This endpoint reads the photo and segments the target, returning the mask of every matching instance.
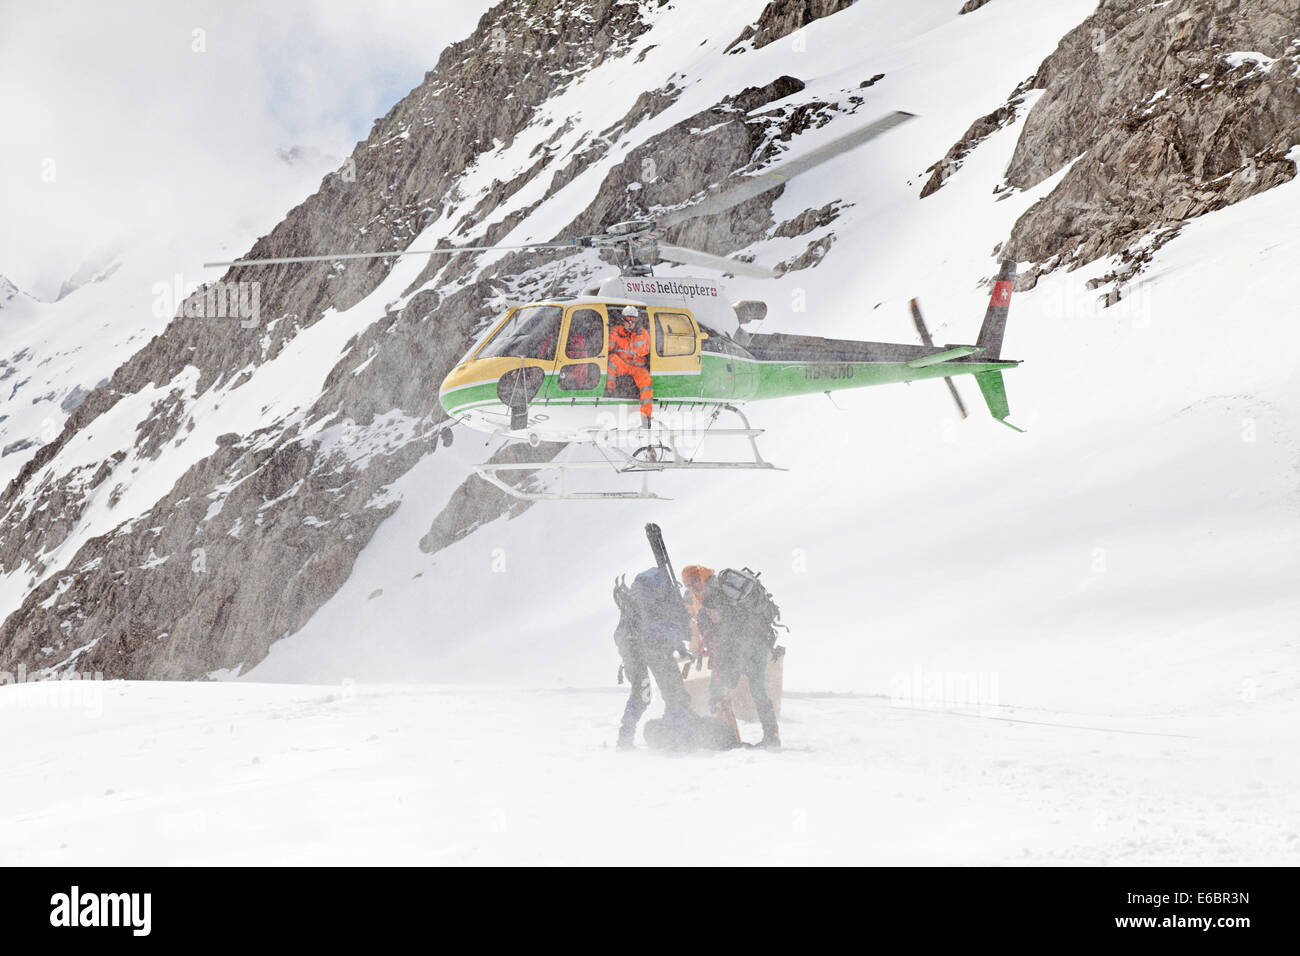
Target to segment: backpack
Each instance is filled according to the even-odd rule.
[[[755,572],[747,567],[741,570],[730,568],[719,571],[716,575],[718,591],[726,603],[745,612],[770,631],[775,641],[775,629],[779,627],[788,631],[788,627],[780,623],[780,609],[759,579],[761,572]]]
[[[678,643],[690,639],[690,621],[680,594],[675,584],[666,572],[657,567],[642,572],[635,577],[630,588],[631,605],[635,608],[636,627],[640,637],[651,642],[675,647]]]

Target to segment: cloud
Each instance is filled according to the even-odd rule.
[[[413,3],[409,0],[236,2],[142,0],[128,4],[3,4],[4,31],[0,38],[0,270],[24,288],[48,298],[95,250],[141,237],[165,238],[187,249],[212,248],[239,253],[318,187],[321,176],[339,164],[373,123],[432,69],[446,44],[469,34],[489,1]]]

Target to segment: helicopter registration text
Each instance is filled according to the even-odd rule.
[[[852,379],[854,375],[854,367],[850,364],[815,364],[806,366],[804,370],[806,379],[810,380],[831,379],[839,380]]]

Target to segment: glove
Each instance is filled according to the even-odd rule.
[[[615,579],[613,591],[613,601],[620,610],[626,610],[630,594],[630,590],[625,583],[625,575]]]

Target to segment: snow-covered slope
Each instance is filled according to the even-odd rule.
[[[511,509],[467,475],[499,445],[463,430],[447,449],[435,397],[439,376],[503,301],[609,272],[593,254],[553,261],[511,254],[272,272],[264,276],[267,323],[253,330],[175,322],[126,364],[150,313],[116,314],[91,358],[83,341],[118,273],[50,305],[22,302],[2,344],[41,341],[31,396],[119,373],[6,502],[0,563],[0,663],[145,676],[240,677],[220,685],[93,684],[102,712],[33,706],[39,687],[0,688],[0,724],[17,781],[0,806],[25,825],[0,847],[18,861],[413,862],[476,860],[611,862],[607,829],[646,836],[645,845],[745,862],[1294,862],[1300,549],[1300,331],[1294,322],[1300,181],[1293,180],[1181,224],[1135,274],[1115,257],[1043,273],[1013,299],[1004,353],[1025,363],[1005,376],[1018,435],[988,419],[973,384],[958,380],[973,416],[961,422],[937,381],[752,406],[766,456],[788,471],[655,477],[663,502],[558,502]],[[768,330],[913,342],[907,299],[919,296],[937,342],[974,340],[999,250],[1018,220],[1066,179],[1077,156],[1025,191],[1004,184],[1039,91],[1023,84],[1096,3],[996,0],[960,17],[952,0],[905,4],[863,0],[768,43],[735,42],[768,6],[566,0],[558,28],[520,2],[503,3],[356,151],[357,181],[332,177],[257,248],[262,254],[537,239],[589,231],[627,213],[629,178],[655,203],[678,204],[737,167],[803,153],[893,109],[919,118],[718,221],[692,224],[673,240],[770,262],[810,262],[776,280],[727,280],[730,294],[769,302]],[[761,568],[789,623],[784,736],[790,752],[662,759],[607,751],[622,702],[613,687],[611,577],[649,564],[644,523],[661,524],[676,562]],[[1017,89],[1025,95],[923,200],[933,163]],[[685,803],[729,807],[716,843],[668,842]],[[737,117],[736,98],[784,77],[803,86]],[[96,763],[45,755],[72,738],[93,740]],[[776,805],[790,812],[763,845],[748,839]],[[64,400],[59,394],[5,422],[20,431]],[[32,309],[75,308],[65,327],[31,321]],[[164,820],[165,845],[135,839],[143,820]],[[803,232],[785,225],[826,208],[834,214]]]
[[[1279,763],[1276,748],[1298,744],[1292,712],[1267,702],[1242,715],[1220,709],[1193,719],[1148,718],[1123,721],[1096,715],[1006,707],[983,719],[869,698],[793,698],[784,706],[787,750],[681,755],[618,752],[610,746],[609,719],[622,700],[613,691],[561,692],[516,689],[105,682],[92,688],[82,681],[81,696],[46,697],[50,684],[8,688],[0,696],[0,750],[8,785],[0,791],[0,860],[13,865],[600,864],[604,865],[1293,864],[1300,832],[1295,766]]]
[[[94,388],[106,382],[123,362],[165,326],[179,302],[170,293],[175,274],[198,276],[199,259],[178,256],[175,243],[142,242],[112,255],[92,268],[82,268],[57,301],[45,302],[22,296],[0,311],[0,398],[4,399],[0,420],[0,487],[6,486],[37,449],[58,437],[68,416]]]

